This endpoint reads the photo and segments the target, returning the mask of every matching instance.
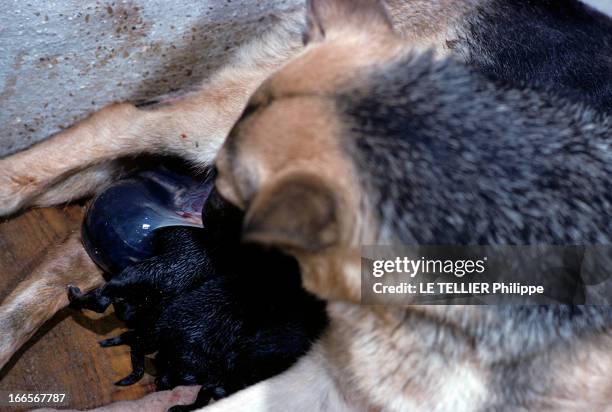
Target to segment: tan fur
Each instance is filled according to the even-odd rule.
[[[428,326],[410,321],[410,325],[416,331],[401,329],[406,321],[405,312],[399,309],[391,310],[371,309],[343,303],[333,303],[328,306],[332,322],[326,334],[305,357],[289,370],[280,375],[255,385],[202,410],[209,412],[227,412],[241,409],[241,405],[249,405],[251,411],[279,412],[289,410],[297,412],[316,411],[464,411],[487,410],[486,405],[489,375],[487,370],[479,366],[476,355],[467,338],[463,348],[455,348],[463,351],[463,357],[454,357],[451,363],[447,359],[434,357],[421,340],[418,328]],[[553,369],[557,370],[555,392],[542,395],[537,404],[528,410],[547,411],[610,411],[612,407],[608,372],[610,365],[610,337],[600,337],[592,341],[583,341],[574,353],[560,352],[550,357]]]
[[[612,379],[609,374],[612,369],[612,356],[609,351],[612,346],[612,336],[595,335],[584,340],[570,355],[566,354],[553,357],[550,367],[557,371],[556,390],[548,399],[544,399],[543,403],[551,410],[563,410],[582,411],[587,410],[612,411]]]
[[[485,4],[490,0],[384,0],[391,21],[396,32],[413,43],[421,45],[431,45],[443,51],[447,46],[446,42],[454,40],[456,26],[460,24],[464,16],[478,6]]]
[[[58,311],[68,305],[67,291],[66,287],[70,284],[77,286],[84,290],[89,290],[99,286],[104,282],[101,272],[91,260],[82,246],[79,234],[73,234],[62,244],[50,252],[39,266],[4,300],[0,306],[0,369],[9,360],[13,353],[35,333],[37,329]]]
[[[101,189],[120,176],[122,172],[122,168],[116,161],[112,161],[99,164],[78,172],[71,176],[69,176],[42,192],[32,200],[33,204],[43,207],[56,205],[69,202],[83,198]]]
[[[246,216],[247,224],[257,212],[256,204],[266,201],[266,192],[264,188],[285,180],[288,186],[292,185],[292,178],[298,170],[302,176],[314,175],[338,195],[335,201],[343,212],[339,215],[342,237],[341,244],[350,244],[362,237],[359,231],[362,227],[358,214],[360,199],[357,187],[355,175],[336,137],[340,131],[335,119],[334,110],[330,102],[316,91],[308,93],[294,93],[296,78],[283,76],[282,82],[275,80],[262,88],[255,98],[256,103],[266,94],[266,109],[259,117],[256,113],[241,124],[228,139],[227,149],[221,152],[218,167],[217,189],[231,199],[240,199],[239,204],[255,204]],[[309,270],[303,273],[304,282],[313,291],[326,298],[349,299],[357,302],[360,298],[359,290],[354,287],[355,282],[346,282],[342,276],[329,276],[330,270],[342,270],[328,260],[322,260],[318,254],[301,253],[300,257],[320,262],[321,266],[316,264],[308,265]],[[278,96],[274,95],[275,87],[280,88],[282,84],[289,84],[291,92]],[[255,188],[260,188],[261,194],[258,199],[253,198]],[[248,134],[248,141],[241,141],[242,130]],[[240,159],[232,170],[230,158]],[[344,252],[334,249],[329,255],[338,256]],[[318,119],[317,123],[307,123],[303,119]],[[227,153],[234,147],[238,147],[236,153]],[[287,69],[292,70],[293,63]]]

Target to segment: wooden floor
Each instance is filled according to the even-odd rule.
[[[82,409],[95,407],[118,400],[137,399],[152,390],[152,378],[148,373],[138,384],[125,388],[114,386],[113,382],[125,376],[131,371],[127,347],[99,348],[97,341],[106,337],[114,336],[121,331],[121,324],[110,311],[103,315],[80,313],[70,309],[64,309],[45,325],[13,358],[0,372],[0,391],[18,391],[67,393],[70,408]],[[4,298],[30,271],[52,246],[57,244],[70,233],[79,229],[84,207],[76,205],[60,209],[40,209],[31,211],[4,222],[0,222],[0,300]],[[26,408],[0,406],[0,411],[20,411]]]

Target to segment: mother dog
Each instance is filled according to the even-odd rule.
[[[255,43],[243,51],[237,66],[222,72],[198,93],[177,103],[146,112],[125,104],[110,107],[57,137],[2,161],[1,203],[6,214],[26,205],[51,204],[87,194],[116,172],[114,158],[151,151],[178,155],[200,164],[210,164],[253,90],[257,90],[218,157],[218,190],[227,200],[245,209],[244,239],[282,248],[299,258],[306,288],[330,301],[331,328],[312,351],[290,370],[209,407],[213,410],[357,410],[508,410],[583,409],[606,410],[612,397],[610,308],[500,308],[450,307],[371,308],[360,306],[359,245],[378,242],[489,243],[609,243],[611,239],[609,119],[593,110],[607,111],[610,99],[607,56],[609,20],[574,2],[466,2],[392,5],[389,13],[374,1],[311,1],[303,50],[296,38],[297,23],[286,23],[264,43]],[[586,33],[600,53],[585,68],[584,61],[557,61],[545,77],[537,64],[556,56],[538,43],[542,34],[550,43],[563,27],[574,41]],[[470,191],[460,184],[470,170],[430,161],[435,153],[453,157],[461,152],[471,158],[477,174],[493,186],[493,192]],[[455,53],[490,78],[517,84],[524,82],[541,91],[507,88],[482,77],[447,55]],[[548,19],[542,33],[529,32],[530,42],[515,50],[509,45],[542,15]],[[16,312],[38,286],[34,281],[9,300],[3,315]],[[470,139],[493,145],[494,153],[506,155],[491,163],[481,145],[470,145]],[[516,170],[526,183],[520,194],[507,190]],[[568,179],[543,186],[545,174],[560,169]],[[580,57],[581,48],[565,38],[560,47],[571,56]],[[551,145],[548,157],[526,149],[539,145]],[[529,198],[539,217],[531,216],[519,200]],[[54,286],[60,291],[68,278],[62,278]],[[579,145],[580,152],[558,150]],[[281,66],[281,70],[260,86],[263,80]],[[595,109],[570,104],[580,100]],[[519,53],[525,60],[508,62]],[[413,196],[416,189],[424,190],[425,196]],[[512,22],[510,34],[501,33]]]

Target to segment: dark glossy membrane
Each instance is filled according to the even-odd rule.
[[[154,254],[154,235],[159,229],[172,226],[202,227],[202,209],[212,190],[214,183],[214,177],[210,176],[204,180],[197,180],[192,177],[162,167],[155,170],[142,171],[112,184],[95,198],[88,209],[82,229],[83,242],[87,251],[96,264],[109,274],[115,274],[132,265],[150,257]]]

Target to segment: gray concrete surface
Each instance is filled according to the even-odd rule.
[[[67,127],[90,112],[113,101],[149,98],[190,85],[202,79],[224,61],[235,47],[266,26],[270,13],[290,8],[301,0],[124,0],[106,1],[84,0],[0,0],[0,156],[26,147]]]
[[[289,8],[303,0],[123,0],[107,1],[85,0],[0,0],[0,156],[16,151],[53,134],[111,101],[149,98],[196,83],[221,64],[236,46],[267,25],[266,15]],[[584,0],[603,11],[612,14],[612,0]]]
[[[588,4],[592,6],[609,15],[612,15],[612,0],[582,0],[583,2]]]

